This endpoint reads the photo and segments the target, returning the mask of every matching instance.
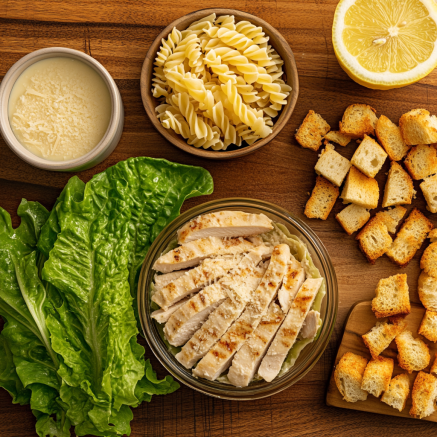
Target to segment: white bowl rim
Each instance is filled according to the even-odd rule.
[[[120,94],[114,80],[106,69],[96,60],[90,56],[77,50],[63,47],[49,47],[51,48],[40,49],[26,55],[16,62],[7,72],[0,86],[0,131],[5,141],[12,151],[19,157],[26,162],[36,167],[48,170],[55,170],[59,171],[76,169],[84,166],[96,159],[110,144],[113,138],[116,136],[119,125],[120,119],[123,115],[123,108]],[[15,83],[24,70],[38,61],[54,57],[67,57],[80,60],[94,69],[102,78],[107,86],[111,99],[111,117],[106,131],[99,143],[88,153],[75,159],[64,161],[52,161],[39,157],[31,152],[20,143],[14,134],[10,125],[8,111],[8,107],[10,94]]]

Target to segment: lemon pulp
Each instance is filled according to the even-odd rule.
[[[337,7],[333,28],[333,37],[334,49],[341,66],[352,78],[363,85],[373,88],[391,88],[408,85],[415,82],[428,74],[437,65],[437,52],[436,48],[437,34],[437,7],[433,0],[342,0]]]

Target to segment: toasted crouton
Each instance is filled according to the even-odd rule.
[[[418,333],[426,338],[430,341],[437,342],[437,312],[426,310],[426,311],[419,328]]]
[[[370,213],[364,208],[357,205],[351,204],[344,208],[338,215],[337,213],[336,218],[346,232],[350,235],[360,229],[366,224],[370,217]]]
[[[398,161],[404,158],[408,151],[410,147],[406,145],[401,135],[400,128],[389,119],[385,116],[381,115],[378,120],[375,131],[377,137],[380,144],[383,146],[389,157],[393,161]]]
[[[390,344],[395,338],[399,334],[408,327],[403,317],[398,317],[392,317],[385,321],[377,321],[376,325],[367,333],[362,336],[364,343],[368,348],[373,358],[378,357]]]
[[[328,180],[335,185],[339,187],[342,183],[351,166],[349,160],[345,158],[335,151],[333,145],[328,144],[322,152],[320,157],[317,163],[316,162],[315,170],[317,174],[322,176]]]
[[[414,382],[412,393],[412,407],[410,411],[410,416],[417,416],[421,419],[430,416],[435,410],[435,400],[437,396],[437,379],[433,375],[420,371]]]
[[[334,377],[337,387],[346,402],[354,402],[367,399],[367,392],[361,389],[362,379],[368,360],[361,356],[348,352],[342,356],[342,357],[337,365],[334,373]]]
[[[395,338],[398,351],[398,362],[400,367],[406,370],[410,373],[422,370],[428,366],[430,361],[430,355],[428,346],[419,338],[415,339],[410,331],[405,330]]]
[[[385,392],[381,398],[381,401],[393,407],[401,412],[405,407],[406,403],[410,390],[410,385],[409,378],[407,374],[401,374],[394,377],[390,382],[389,388]]]
[[[419,297],[421,302],[427,310],[437,311],[437,278],[429,275],[426,272],[422,271],[419,277],[418,284],[418,291]]]
[[[304,213],[309,218],[316,218],[326,220],[328,217],[339,195],[339,189],[324,178],[319,175],[316,180],[316,184],[310,197],[307,202]]]
[[[413,179],[417,180],[424,179],[431,175],[437,173],[437,151],[435,145],[428,146],[428,145],[421,144],[414,147],[409,151],[407,156],[404,162],[407,169]]]
[[[374,264],[376,260],[387,252],[393,241],[388,231],[385,218],[377,215],[371,218],[364,228],[359,233],[356,238],[359,242],[360,249],[361,249],[371,264]]]
[[[387,158],[387,154],[381,146],[374,140],[365,134],[364,138],[355,152],[351,160],[351,163],[369,178],[374,178],[381,168]]]
[[[330,129],[329,125],[320,115],[316,113],[312,110],[310,110],[299,128],[295,136],[297,140],[302,147],[310,149],[316,151],[320,148],[324,136]]]
[[[375,293],[376,295],[372,302],[372,310],[377,318],[389,317],[399,315],[405,315],[409,314],[411,309],[409,297],[409,291],[406,274],[398,274],[393,276],[379,280]]]
[[[403,224],[387,254],[392,261],[403,267],[407,265],[421,246],[423,242],[426,238],[428,233],[435,226],[415,207]]]
[[[397,206],[394,208],[389,209],[377,213],[376,216],[382,216],[385,221],[389,234],[395,234],[398,225],[404,216],[407,210],[401,206]]]
[[[338,131],[330,131],[324,136],[325,140],[334,142],[342,146],[347,146],[351,140],[351,137],[342,133]]]
[[[373,135],[378,119],[375,114],[376,110],[365,104],[354,104],[347,107],[343,115],[342,120],[339,124],[341,133],[349,136],[352,138],[362,138],[366,135]]]
[[[421,269],[422,269],[431,276],[437,278],[437,242],[430,244],[425,250],[422,256],[420,264]]]
[[[379,198],[379,187],[377,182],[374,178],[369,178],[359,171],[359,170],[352,166],[347,177],[345,185],[340,196],[345,204],[349,203],[353,203],[367,209],[372,209],[377,207]]]
[[[420,184],[420,187],[427,203],[427,208],[430,212],[435,213],[437,212],[437,174],[427,178]]]
[[[392,161],[385,188],[382,206],[386,207],[405,204],[411,204],[415,192],[412,179],[404,169],[396,161]]]
[[[428,239],[429,238],[431,243],[437,242],[437,228],[432,230],[431,230],[428,235]]]
[[[383,392],[388,390],[394,366],[394,360],[390,358],[386,358],[379,356],[369,361],[365,369],[362,381],[361,388],[376,397],[379,397]]]
[[[430,374],[432,374],[432,375],[437,377],[437,354],[435,354],[434,361],[432,365],[430,370]]]
[[[430,116],[429,110],[421,109],[414,109],[405,114],[402,115],[399,121],[399,125],[402,137],[405,143],[408,145],[429,144],[437,142],[437,120],[435,116]]]

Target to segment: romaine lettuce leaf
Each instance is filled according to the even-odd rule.
[[[82,405],[81,417],[88,419],[80,423],[80,416],[73,418],[78,436],[91,432],[97,435],[126,434],[127,406],[136,406],[152,394],[170,393],[179,387],[170,377],[158,382],[151,369],[145,373],[144,349],[136,343],[137,326],[133,308],[133,302],[139,270],[149,247],[161,230],[178,215],[183,201],[188,198],[212,192],[213,184],[210,174],[202,168],[181,165],[149,158],[133,158],[118,164],[97,175],[86,185],[82,196],[77,196],[77,190],[66,190],[63,200],[58,203],[51,218],[45,249],[40,245],[41,250],[50,255],[42,271],[42,277],[58,289],[65,303],[56,308],[56,313],[47,317],[47,325],[51,333],[52,347],[62,358],[58,372],[69,387],[61,390],[62,400],[71,406],[72,402]],[[81,393],[86,393],[93,401],[88,403]]]

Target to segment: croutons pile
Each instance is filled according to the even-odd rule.
[[[412,180],[423,180],[420,186],[427,202],[427,209],[433,213],[437,213],[437,143],[437,118],[424,109],[415,109],[403,115],[399,121],[399,127],[382,114],[378,119],[375,109],[366,104],[354,104],[347,108],[339,125],[339,131],[331,131],[328,123],[318,114],[313,111],[309,112],[296,134],[297,141],[305,148],[318,151],[324,141],[326,147],[322,150],[315,168],[317,175],[316,184],[306,205],[304,213],[309,218],[327,219],[339,195],[347,206],[335,217],[349,235],[363,228],[356,237],[360,247],[370,263],[374,264],[377,259],[385,254],[395,263],[402,267],[408,264],[434,226],[418,209],[414,208],[395,237],[396,231],[407,210],[401,206],[411,204],[416,194]],[[369,210],[377,208],[381,192],[375,178],[388,156],[391,162],[382,200],[382,208],[388,208],[371,217]],[[350,161],[337,152],[330,141],[346,147],[353,140],[357,140],[359,145]],[[404,159],[405,168],[398,162]]]
[[[406,274],[398,274],[379,281],[372,304],[372,310],[378,320],[373,328],[362,336],[372,358],[368,359],[350,352],[345,353],[337,365],[334,374],[334,379],[341,394],[346,402],[366,401],[369,393],[400,412],[405,408],[410,391],[410,374],[417,371],[412,390],[412,404],[410,416],[422,418],[427,417],[436,411],[437,387],[437,354],[429,373],[422,371],[429,366],[431,359],[428,345],[419,337],[415,338],[411,331],[407,330],[407,323],[405,318],[410,312],[409,292]],[[420,299],[427,309],[417,333],[434,342],[437,342],[437,314],[435,305],[437,301],[437,288],[434,288],[433,295],[427,278],[437,279],[433,274],[437,274],[436,264],[431,262],[437,254],[437,231],[431,233],[431,244],[424,253],[421,264],[423,270],[422,275],[427,275],[421,282],[429,284]],[[394,359],[381,356],[394,339],[398,352],[397,359],[399,367],[407,372],[392,377],[394,366]]]

